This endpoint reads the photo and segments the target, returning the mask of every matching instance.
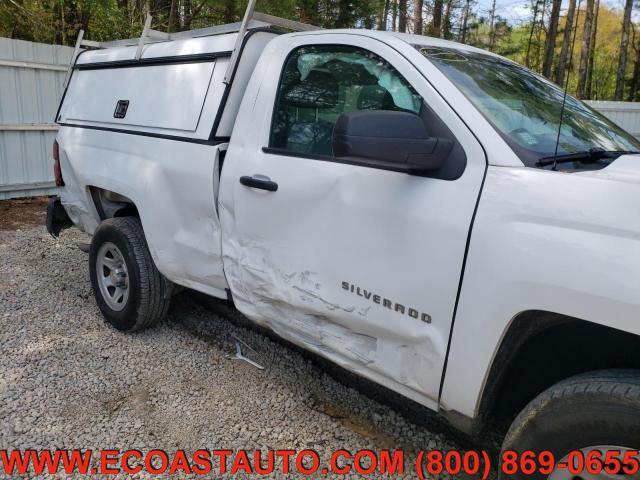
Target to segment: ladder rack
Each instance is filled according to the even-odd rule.
[[[76,42],[73,54],[63,85],[66,90],[78,56],[84,47],[101,49],[108,48],[130,46],[137,46],[134,58],[140,61],[143,51],[144,45],[154,43],[216,35],[232,33],[238,33],[224,79],[224,83],[229,83],[239,56],[245,34],[249,30],[268,27],[278,27],[293,31],[303,31],[320,30],[321,27],[286,19],[255,11],[256,0],[249,0],[242,22],[233,23],[208,27],[186,31],[171,33],[162,32],[151,28],[152,16],[147,14],[143,30],[140,37],[118,40],[101,42],[84,39],[84,30],[80,30]]]

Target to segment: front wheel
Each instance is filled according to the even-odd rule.
[[[640,372],[635,370],[602,370],[569,378],[551,387],[529,403],[514,421],[503,443],[502,451],[512,450],[521,455],[525,452],[552,452],[556,467],[550,473],[544,474],[539,472],[529,475],[519,472],[512,475],[505,475],[503,470],[501,477],[505,479],[593,480],[597,479],[640,480],[640,395]],[[607,451],[619,451],[618,459],[623,459],[626,453],[628,459],[619,466],[615,460],[608,462],[608,471],[599,468],[579,468],[580,457],[587,459],[590,454],[603,459]],[[573,462],[573,468],[567,468],[569,462]]]
[[[157,270],[149,252],[140,221],[135,217],[121,217],[104,220],[99,226],[92,239],[89,258],[91,283],[97,303],[105,319],[116,328],[123,331],[135,331],[144,329],[158,322],[166,315],[169,305],[168,285],[166,280]]]

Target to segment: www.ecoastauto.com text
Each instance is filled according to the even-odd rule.
[[[224,449],[168,452],[158,449],[143,452],[135,449],[125,450],[105,449],[97,452],[90,450],[0,450],[0,471],[10,475],[41,474],[117,475],[147,473],[153,475],[181,473],[206,476],[246,474],[267,476],[274,473],[312,475],[343,475],[354,473],[364,476],[401,475],[413,471],[422,479],[444,474],[451,475],[465,474],[487,479],[496,468],[506,475],[541,473],[547,475],[556,470],[565,470],[573,475],[589,474],[634,475],[640,473],[640,452],[631,450],[593,450],[586,453],[579,450],[570,452],[559,459],[550,451],[501,452],[499,459],[495,459],[485,450],[456,451],[424,450],[409,455],[402,450],[360,451],[337,450],[324,460],[316,450],[230,450]]]

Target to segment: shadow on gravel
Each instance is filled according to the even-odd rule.
[[[442,434],[452,438],[459,444],[459,448],[470,449],[485,448],[495,455],[499,450],[499,445],[489,440],[480,443],[455,430],[434,412],[380,385],[344,369],[320,356],[308,351],[281,338],[271,331],[252,322],[236,309],[231,302],[218,299],[193,291],[185,291],[184,295],[190,297],[203,308],[243,329],[261,334],[273,342],[310,361],[321,370],[328,373],[331,377],[347,387],[353,388],[375,401],[390,407],[399,413],[410,422],[420,426],[434,433]],[[315,410],[337,420],[352,431],[381,443],[386,448],[403,448],[390,437],[377,429],[373,424],[356,416],[350,411],[322,399],[317,399],[311,407]],[[228,341],[221,344],[219,339],[210,338],[205,331],[192,331],[192,333],[229,351],[230,356],[234,353],[233,338],[229,337]]]
[[[188,319],[180,321],[181,326],[195,337],[226,353],[229,359],[235,354],[234,337],[238,337],[245,341],[257,351],[266,370],[261,371],[244,362],[236,362],[257,377],[265,375],[303,383],[309,389],[305,407],[338,422],[341,426],[375,445],[375,449],[403,450],[407,456],[414,458],[419,449],[460,450],[486,449],[496,459],[499,446],[489,443],[479,443],[454,430],[435,413],[383,387],[346,370],[319,356],[301,348],[279,337],[271,331],[253,323],[236,310],[231,302],[220,300],[192,291],[186,291],[179,295],[181,305],[176,308],[193,312],[202,307],[202,312],[195,314],[207,318],[206,322],[192,322]],[[319,388],[319,382],[296,378],[296,362],[305,363],[305,370],[315,369],[318,378],[327,375],[354,393],[348,402],[333,390]],[[390,430],[387,407],[391,408],[399,421],[408,427],[400,432]],[[285,353],[292,363],[274,361],[270,356],[275,352]],[[427,431],[429,440],[422,445],[411,432]],[[338,435],[333,437],[338,443],[346,440]],[[458,479],[475,478],[459,474]],[[215,323],[216,327],[211,330],[206,327]],[[218,333],[225,330],[224,336]]]

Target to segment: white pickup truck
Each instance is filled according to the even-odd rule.
[[[232,301],[245,316],[290,341],[439,413],[456,429],[476,437],[489,425],[510,424],[502,449],[552,451],[558,461],[574,450],[615,449],[628,454],[640,446],[640,170],[639,141],[551,83],[511,61],[473,47],[423,36],[363,30],[307,30],[284,34],[249,15],[242,24],[166,36],[147,30],[139,42],[78,43],[106,48],[84,50],[77,58],[56,118],[60,127],[54,147],[55,172],[61,195],[51,203],[46,223],[54,236],[72,223],[93,236],[90,252],[90,276],[97,303],[109,324],[129,332],[150,326],[165,315],[176,285]],[[556,470],[549,478],[563,478],[564,472]]]

